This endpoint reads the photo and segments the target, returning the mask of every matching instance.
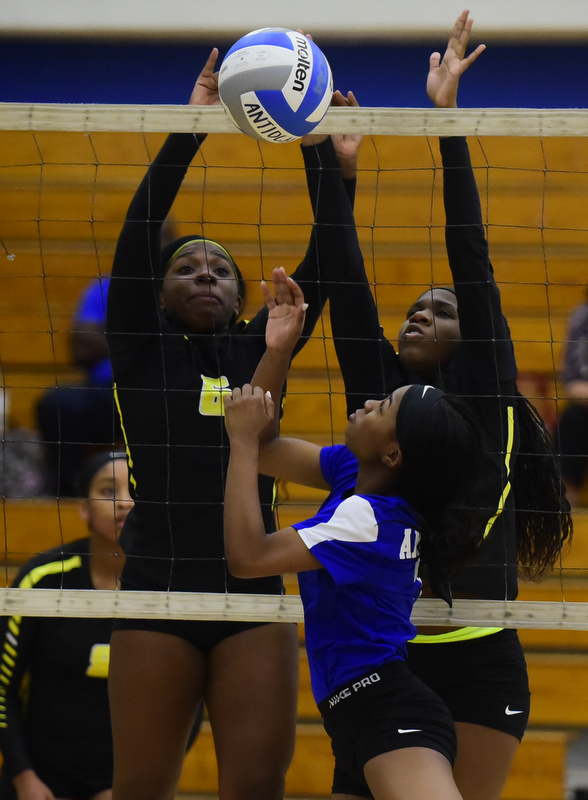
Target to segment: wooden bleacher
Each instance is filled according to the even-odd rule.
[[[34,406],[46,387],[81,379],[69,362],[68,332],[77,297],[90,279],[109,272],[117,236],[133,192],[164,137],[153,134],[77,134],[0,132],[0,240],[14,260],[0,258],[0,371],[11,398],[11,424],[34,427]],[[557,394],[554,375],[559,364],[569,310],[584,298],[586,244],[588,240],[585,206],[588,147],[582,139],[509,139],[498,137],[470,143],[487,219],[491,253],[516,348],[523,392],[533,397],[546,417],[553,421]],[[265,147],[241,136],[211,136],[191,168],[173,212],[178,235],[201,229],[192,220],[204,218],[206,235],[227,244],[249,284],[248,317],[260,306],[259,278],[278,265],[292,271],[304,255],[312,219],[297,145]],[[356,203],[358,231],[386,333],[393,342],[407,307],[426,285],[450,281],[443,243],[443,216],[438,155],[424,138],[375,138],[364,143]],[[531,727],[519,752],[502,800],[560,800],[564,791],[566,746],[575,729],[588,727],[588,706],[583,690],[588,680],[588,631],[520,631],[528,657],[533,696]],[[322,443],[341,440],[346,418],[343,390],[326,315],[323,326],[295,360],[289,383],[283,431]],[[73,501],[7,501],[3,501],[4,581],[32,554],[85,533]],[[300,721],[295,759],[288,776],[287,796],[328,797],[332,764],[328,742],[319,723],[309,689],[305,657],[301,649]],[[540,584],[521,584],[521,599],[588,600],[588,517],[577,514],[575,545],[557,572]],[[180,792],[200,796],[216,794],[215,758],[208,723],[186,760]],[[281,526],[312,513],[322,495],[288,485],[279,513]]]
[[[34,405],[45,387],[79,379],[69,362],[68,333],[72,313],[80,292],[90,279],[109,272],[116,239],[134,189],[163,139],[162,135],[4,132],[0,132],[0,239],[14,260],[0,259],[0,368],[11,393],[14,424],[32,426]],[[584,204],[587,149],[582,139],[543,140],[497,138],[469,142],[488,220],[491,251],[512,331],[521,373],[548,379],[530,384],[531,391],[554,397],[553,372],[558,365],[568,312],[583,296],[586,231]],[[277,264],[293,270],[307,247],[311,218],[298,145],[261,146],[244,136],[211,136],[195,160],[174,209],[178,235],[196,229],[192,219],[203,215],[206,235],[221,239],[234,255],[251,287],[247,315],[259,307],[260,262],[266,275]],[[418,137],[377,137],[364,143],[356,204],[358,228],[386,333],[394,341],[404,310],[423,286],[450,280],[443,245],[443,218],[439,159],[426,140]],[[319,337],[298,356],[296,367],[314,375],[335,364],[332,343]]]

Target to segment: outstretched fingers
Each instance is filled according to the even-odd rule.
[[[457,94],[460,77],[485,49],[485,45],[480,45],[466,58],[465,53],[473,21],[469,17],[469,11],[464,10],[455,23],[447,48],[442,58],[439,52],[432,52],[429,61],[429,73],[427,79],[427,94],[437,107],[446,108],[457,108]]]
[[[463,73],[478,57],[486,48],[486,44],[480,44],[469,56],[461,61],[461,72]]]
[[[298,284],[290,277],[286,273],[283,267],[273,269],[272,279],[274,284],[275,304],[280,305],[287,305],[299,307],[304,304],[304,296],[302,291]]]
[[[268,311],[271,311],[277,304],[265,280],[262,280],[260,286],[264,301]]]
[[[441,54],[438,52],[433,52],[429,59],[429,64],[430,70],[437,70],[440,68],[441,60]]]
[[[473,24],[473,19],[469,19],[469,10],[464,10],[457,19],[451,34],[448,45],[448,50],[451,50],[461,59],[465,53],[469,39],[470,32]]]
[[[207,60],[200,74],[200,77],[207,78],[212,77],[214,73],[216,62],[218,58],[219,52],[218,48],[214,47],[209,55]]]
[[[469,17],[469,10],[464,10],[457,20],[454,26],[443,61],[446,62],[451,70],[461,75],[477,58],[480,54],[485,49],[485,45],[479,45],[467,58],[465,55],[473,23],[473,19]]]
[[[359,107],[359,103],[352,91],[348,91],[346,96],[339,90],[335,90],[333,93],[331,105],[335,106],[344,107]]]
[[[214,47],[212,50],[205,64],[196,81],[189,103],[192,105],[213,105],[220,104],[220,99],[218,93],[218,72],[214,72],[219,53],[218,48]]]

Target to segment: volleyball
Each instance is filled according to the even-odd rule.
[[[252,32],[239,39],[228,52],[220,68],[218,87],[220,99],[229,117],[241,131],[259,140],[283,143],[292,141],[309,133],[320,123],[330,106],[333,90],[331,69],[321,50],[300,32],[282,28],[264,28]]]

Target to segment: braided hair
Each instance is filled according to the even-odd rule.
[[[521,573],[524,577],[535,579],[557,564],[563,552],[569,548],[573,533],[573,525],[569,503],[566,497],[556,453],[551,437],[540,414],[529,400],[517,391],[515,399],[519,425],[519,451],[514,467],[511,481],[515,500],[518,562]]]

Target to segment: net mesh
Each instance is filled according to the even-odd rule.
[[[35,405],[46,388],[77,383],[83,376],[72,366],[69,341],[72,315],[78,296],[91,279],[109,274],[114,248],[130,199],[169,130],[215,132],[195,158],[173,210],[175,236],[194,231],[195,219],[209,237],[224,242],[234,256],[248,282],[248,317],[262,304],[258,284],[278,264],[291,273],[304,254],[312,221],[298,145],[261,145],[237,133],[220,108],[16,105],[0,103],[0,308],[0,357],[6,429],[35,430]],[[468,135],[483,207],[491,255],[514,342],[520,372],[519,389],[536,404],[551,429],[566,401],[558,376],[570,310],[583,300],[588,232],[585,212],[588,189],[588,110],[444,109],[332,109],[318,130],[325,132],[361,132],[370,136],[362,148],[356,205],[359,236],[385,331],[393,341],[407,307],[421,288],[451,281],[444,247],[441,165],[434,137],[451,134]],[[35,590],[0,589],[0,614],[153,617],[200,619],[302,620],[299,597],[131,592]],[[573,549],[541,584],[522,584],[518,602],[456,600],[451,610],[438,600],[418,600],[413,618],[417,623],[584,630],[588,625],[585,583],[588,561],[583,531],[588,519],[580,507],[573,513],[576,531]],[[343,388],[325,312],[310,342],[295,359],[282,431],[324,444],[341,441],[346,418]],[[73,500],[14,495],[3,489],[3,583],[8,586],[18,568],[34,554],[85,534]],[[311,515],[321,500],[321,494],[290,485],[283,488],[278,513],[281,527]]]

